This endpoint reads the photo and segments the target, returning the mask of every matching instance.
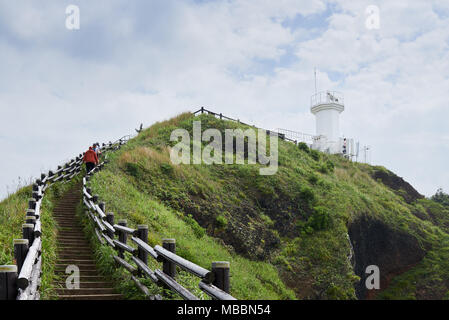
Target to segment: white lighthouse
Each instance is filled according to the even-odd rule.
[[[340,128],[339,119],[340,113],[344,111],[344,99],[343,94],[333,91],[328,91],[324,92],[315,93],[311,98],[311,112],[316,116],[316,135],[313,139],[312,148],[323,152],[332,153],[330,154],[342,153],[342,141],[340,137]]]

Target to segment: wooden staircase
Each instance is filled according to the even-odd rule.
[[[55,283],[55,291],[52,297],[56,299],[69,300],[114,300],[123,299],[122,295],[115,292],[112,283],[98,272],[93,256],[91,247],[85,237],[81,223],[76,216],[76,208],[81,199],[81,185],[76,185],[61,198],[54,210],[53,215],[58,227],[57,244],[58,242],[58,259],[55,268],[56,277],[63,280]],[[66,268],[70,265],[75,265],[79,267],[80,273],[80,289],[67,289],[65,281],[70,274],[65,274]]]

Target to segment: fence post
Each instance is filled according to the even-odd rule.
[[[26,224],[33,224],[33,227],[36,223],[36,217],[31,215],[27,215],[25,221]]]
[[[17,265],[6,265],[4,266],[0,266],[0,300],[16,300],[18,292],[17,281],[18,276],[17,271]]]
[[[32,192],[32,196],[36,201],[36,203],[39,199],[39,196],[38,191],[34,191]]]
[[[30,246],[33,244],[34,238],[34,226],[35,225],[26,223],[22,225],[22,235],[23,239],[28,239],[29,243],[29,247]]]
[[[127,243],[127,235],[126,233],[119,230],[119,241],[125,244]],[[125,219],[121,219],[118,221],[118,225],[125,226],[126,228],[127,224],[127,220]],[[119,253],[119,257],[124,258],[124,250],[120,248],[118,248]]]
[[[32,216],[36,217],[35,210],[33,209],[28,209],[26,212],[26,216],[29,217],[27,216]]]
[[[114,216],[113,212],[108,212],[106,215],[105,221],[106,220],[112,227],[114,224]],[[114,239],[114,234],[113,232],[108,230],[107,233],[108,236],[112,239]]]
[[[214,275],[214,279],[213,284],[214,285],[227,293],[231,292],[230,291],[230,263],[226,261],[218,261],[216,262],[212,262],[212,271]]]
[[[137,237],[141,240],[146,243],[148,243],[148,226],[146,225],[138,225],[137,228]],[[138,258],[142,261],[147,265],[148,263],[148,253],[144,250],[139,247],[138,248]]]
[[[28,252],[29,244],[29,243],[28,239],[15,239],[13,240],[14,250],[14,257],[16,261],[17,268],[17,272],[20,273],[22,266]]]
[[[30,198],[28,201],[29,209],[35,210],[36,206],[36,200],[34,198]]]
[[[103,212],[104,214],[105,212],[105,202],[101,202],[99,203],[99,207]]]
[[[164,259],[163,262],[163,272],[173,278],[176,276],[176,264]],[[162,244],[163,248],[173,253],[176,253],[176,240],[174,239],[169,239],[165,238],[167,239],[162,239]]]

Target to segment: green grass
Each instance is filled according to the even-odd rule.
[[[121,151],[111,155],[108,168],[93,179],[92,186],[119,217],[126,218],[133,224],[145,223],[150,225],[152,244],[159,244],[162,237],[175,237],[181,254],[206,268],[215,260],[230,260],[232,268],[232,293],[241,299],[261,298],[276,299],[296,298],[305,299],[355,299],[354,282],[358,280],[347,258],[350,248],[347,236],[348,226],[362,214],[367,214],[397,230],[413,235],[423,247],[432,247],[427,256],[440,255],[437,244],[446,237],[449,216],[442,206],[433,201],[424,199],[411,204],[406,203],[400,194],[371,177],[375,170],[389,171],[384,168],[354,163],[335,155],[329,155],[281,141],[279,145],[279,170],[274,176],[259,176],[259,165],[173,165],[169,158],[169,152],[174,143],[168,140],[173,129],[183,128],[191,132],[193,121],[202,120],[202,129],[215,128],[223,131],[228,128],[246,128],[236,123],[223,121],[210,116],[193,117],[188,113],[154,125],[129,142]],[[436,273],[441,279],[444,275],[442,271],[449,263],[439,258]],[[415,215],[418,211],[432,216],[432,219],[422,219]],[[429,271],[430,265],[423,262],[423,269]],[[390,287],[396,286],[394,280]]]
[[[73,184],[79,182],[79,176],[69,183],[57,183],[51,186],[46,192],[42,201],[41,210],[42,236],[42,269],[41,286],[40,290],[42,299],[48,299],[53,288],[54,276],[54,266],[56,262],[56,224],[52,214],[55,205],[64,193],[71,188]],[[21,226],[25,221],[26,211],[28,208],[28,200],[31,196],[31,186],[27,186],[22,188],[12,195],[0,203],[0,265],[11,264],[15,264],[14,257],[13,239],[18,239],[22,238]]]
[[[274,176],[259,176],[259,165],[173,165],[169,158],[169,152],[174,143],[168,140],[173,129],[183,128],[191,132],[193,121],[202,120],[202,129],[217,128],[223,132],[227,128],[246,128],[236,123],[222,121],[206,115],[195,117],[187,113],[164,122],[157,123],[132,140],[120,151],[110,155],[110,164],[92,180],[92,188],[107,203],[108,209],[115,212],[117,218],[126,218],[131,225],[148,224],[150,228],[150,243],[155,246],[164,237],[177,238],[177,250],[180,255],[208,269],[212,261],[227,260],[231,262],[232,284],[231,293],[240,299],[355,299],[354,283],[358,280],[347,257],[351,248],[347,239],[348,225],[362,214],[367,214],[399,231],[415,236],[423,247],[432,247],[425,259],[410,277],[416,277],[420,269],[423,274],[435,263],[440,267],[434,271],[438,279],[443,279],[448,262],[442,258],[447,249],[446,242],[437,246],[447,235],[448,215],[439,204],[425,198],[409,205],[398,193],[371,177],[375,170],[388,171],[384,168],[350,162],[340,157],[309,150],[306,146],[283,142],[279,144],[279,170]],[[405,297],[396,289],[396,281],[391,282],[389,296]],[[427,220],[418,218],[416,212],[433,216]],[[423,287],[434,281],[422,276]],[[197,289],[197,281],[186,285],[193,290]],[[438,283],[445,289],[449,286],[444,283]]]
[[[116,220],[124,217],[132,228],[141,223],[149,225],[149,244],[160,244],[163,237],[175,238],[177,242],[177,254],[209,270],[213,261],[227,260],[231,263],[231,294],[240,299],[356,299],[354,284],[359,280],[348,258],[351,249],[348,240],[348,227],[362,216],[379,221],[390,229],[415,238],[426,253],[424,259],[390,281],[390,286],[376,297],[383,299],[441,299],[449,297],[449,252],[449,208],[431,199],[420,199],[411,203],[404,201],[404,189],[393,190],[372,177],[377,170],[392,175],[386,168],[351,162],[336,155],[329,155],[312,150],[305,146],[279,141],[279,170],[274,176],[260,176],[258,165],[173,165],[168,154],[175,143],[170,141],[170,134],[174,129],[183,128],[191,133],[193,121],[202,120],[202,129],[215,128],[223,132],[228,128],[247,128],[237,123],[219,120],[207,115],[196,117],[186,113],[170,120],[154,124],[116,152],[108,154],[110,162],[104,170],[94,176],[91,182],[92,189],[106,204],[107,211],[114,211]],[[142,299],[126,271],[116,268],[109,248],[99,245],[87,223],[87,232],[91,235],[99,267],[106,274],[110,274],[118,289],[132,299]],[[198,278],[180,271],[178,279],[183,285],[200,297],[206,298],[198,288]],[[8,199],[10,208],[19,207],[25,196],[20,192]],[[162,291],[147,280],[143,280],[154,294],[160,293],[171,299],[180,298]],[[20,223],[2,213],[0,217],[6,225],[19,226],[12,232],[20,232]],[[0,237],[11,239],[15,236],[3,227]],[[2,256],[11,257],[10,245],[3,248]],[[161,264],[150,259],[150,268],[161,268]]]
[[[231,261],[231,293],[240,299],[288,299],[294,298],[293,292],[285,287],[280,279],[276,268],[266,263],[253,261],[235,254],[231,251],[218,240],[196,231],[197,226],[185,219],[182,213],[175,211],[152,199],[136,189],[128,182],[125,175],[117,175],[105,170],[95,175],[91,182],[92,190],[100,195],[102,201],[106,202],[108,211],[113,211],[116,219],[127,219],[130,226],[135,228],[137,224],[149,224],[149,241],[151,245],[161,244],[161,238],[175,238],[177,242],[177,253],[187,259],[209,270],[213,261]],[[196,295],[207,298],[198,288],[199,279],[184,272],[176,279]],[[160,264],[150,259],[150,268],[161,268]],[[108,264],[113,262],[109,259]]]

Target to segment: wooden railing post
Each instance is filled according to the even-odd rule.
[[[99,208],[104,212],[105,212],[105,202],[100,202],[99,204]]]
[[[141,240],[146,243],[148,243],[148,226],[146,225],[138,225],[137,228],[137,237]],[[138,258],[147,265],[148,263],[148,253],[140,247],[138,247]]]
[[[35,225],[26,223],[22,225],[22,237],[23,239],[27,239],[29,241],[29,245],[30,247],[33,243],[34,239],[34,226]]]
[[[105,221],[106,220],[112,227],[114,224],[114,213],[112,212],[108,212],[106,215]],[[107,233],[108,237],[112,240],[114,239],[114,233],[112,231],[108,230]]]
[[[226,261],[218,261],[212,263],[212,271],[214,274],[214,279],[213,284],[220,289],[228,293],[230,292],[230,263]]]
[[[0,266],[0,300],[16,300],[17,294],[18,294],[17,279],[18,278],[17,267],[16,265],[8,265],[4,266]]]
[[[38,191],[34,191],[32,192],[32,196],[36,201],[36,203],[39,199],[39,196]]]
[[[124,232],[119,230],[118,233],[118,235],[119,241],[125,244],[127,243],[127,234]],[[127,220],[125,219],[121,219],[118,221],[118,225],[120,225],[126,227],[127,227]],[[124,250],[120,248],[118,248],[118,255],[120,258],[124,258]]]
[[[36,206],[36,200],[34,198],[30,198],[28,201],[29,210],[30,209],[35,210]]]
[[[176,264],[164,259],[163,264],[163,272],[173,278],[175,278],[176,274]],[[176,253],[176,240],[174,239],[162,239],[162,247],[167,250],[173,253]]]
[[[13,240],[14,250],[14,257],[16,261],[17,269],[17,273],[20,273],[22,266],[28,252],[29,244],[29,243],[28,239],[15,239]]]
[[[35,210],[33,209],[28,209],[26,212],[26,216],[32,216],[36,217]]]
[[[28,224],[33,224],[33,228],[35,226],[36,222],[36,217],[31,215],[27,215],[25,219],[25,223]],[[34,231],[34,228],[33,229]]]

